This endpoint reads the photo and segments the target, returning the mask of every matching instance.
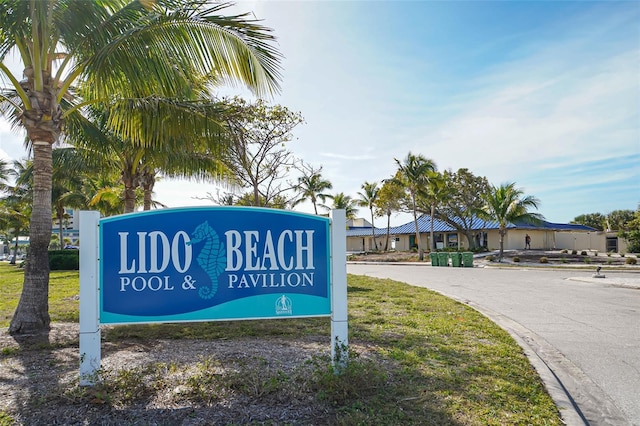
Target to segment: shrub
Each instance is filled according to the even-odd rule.
[[[540,258],[540,263],[548,263],[548,258],[545,256],[544,256]]]
[[[594,256],[597,257],[598,255],[598,251],[595,251]]]
[[[625,262],[626,264],[631,265],[636,265],[637,263],[637,258],[632,257],[628,257]]]
[[[566,258],[564,257],[563,257],[559,260],[563,263],[567,263],[568,262]]]
[[[53,251],[49,251],[49,262],[50,270],[79,270],[79,250],[55,250]]]
[[[620,256],[623,257],[625,257],[625,253],[624,252],[620,252]]]
[[[495,260],[495,256],[493,255],[488,255],[487,257],[486,255],[486,260],[488,261],[492,261],[491,262]]]
[[[588,264],[589,264],[591,263],[591,259],[589,257],[585,257],[587,258],[584,258],[584,262]]]
[[[588,255],[587,251],[582,250],[580,254],[583,256],[587,256]]]
[[[566,254],[568,253],[568,250],[567,249],[563,249],[562,251],[561,249],[561,253]]]
[[[514,261],[512,262],[520,262],[520,258],[516,256],[514,256],[512,260]]]
[[[607,262],[608,265],[610,265],[614,262],[613,261],[612,259],[608,259]]]
[[[575,249],[571,251],[572,256],[573,255],[577,255],[577,249],[576,251]]]

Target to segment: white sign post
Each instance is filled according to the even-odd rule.
[[[81,238],[80,261],[80,288],[79,313],[80,327],[79,342],[80,364],[80,386],[87,386],[94,385],[98,379],[97,374],[100,368],[101,358],[101,336],[99,320],[99,238],[98,230],[100,216],[99,212],[91,211],[81,211],[79,217],[79,231]]]
[[[346,259],[346,213],[344,209],[332,210],[330,214],[331,222],[331,272],[332,280],[331,303],[331,355],[335,370],[338,372],[345,367],[348,361],[348,319],[347,296]]]

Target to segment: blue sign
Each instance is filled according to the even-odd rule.
[[[324,217],[281,210],[235,207],[168,209],[111,217],[100,220],[100,324],[113,324],[321,316],[331,315],[330,284],[330,220]]]

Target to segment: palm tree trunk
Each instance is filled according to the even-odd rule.
[[[375,251],[379,250],[378,249],[376,240],[375,235],[374,218],[373,209],[371,209],[371,213],[372,223],[371,221],[372,227],[372,238]]]
[[[386,239],[384,252],[388,251],[389,247],[390,231],[390,221],[391,213],[389,210],[387,216],[388,217],[387,226]]]
[[[155,177],[153,173],[150,173],[148,169],[145,169],[145,171],[142,175],[141,179],[141,183],[143,190],[144,195],[143,208],[144,211],[149,211],[151,208],[152,199],[152,195],[153,189],[155,185]]]
[[[30,225],[30,231],[29,252],[25,268],[23,288],[19,303],[10,324],[9,330],[10,334],[29,334],[50,330],[50,318],[48,312],[48,294],[49,272],[48,249],[51,237],[52,227],[51,213],[52,209],[51,193],[52,187],[52,143],[33,137],[33,204]],[[54,139],[53,134],[47,134],[48,138]]]
[[[59,230],[59,241],[60,249],[64,248],[63,247],[63,217],[60,213],[58,217],[59,218],[58,222]]]
[[[434,227],[433,223],[435,210],[433,205],[431,206],[430,223],[430,252],[434,252],[436,248],[435,249],[434,232]]]
[[[10,262],[11,265],[16,265],[18,246],[19,248],[19,233],[16,229],[15,243],[14,245],[13,256]]]
[[[151,196],[152,192],[150,189],[146,188],[144,190],[144,197],[143,210],[145,211],[149,211],[151,207],[151,202],[152,198]]]
[[[130,213],[134,212],[135,208],[135,190],[138,185],[138,180],[135,172],[130,170],[125,170],[121,177],[122,182],[124,186],[124,213]]]
[[[130,213],[134,212],[135,208],[135,188],[130,185],[125,184],[124,197],[124,213]]]
[[[501,229],[499,230],[500,240],[500,245],[499,258],[499,262],[501,262],[503,258],[503,257],[504,238],[506,231],[505,229]]]
[[[413,215],[415,228],[416,242],[418,248],[419,258],[420,261],[424,260],[424,253],[421,246],[420,235],[417,219],[417,212],[416,208],[415,195],[412,195],[413,207]]]

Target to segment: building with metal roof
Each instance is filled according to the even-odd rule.
[[[542,220],[536,223],[508,223],[504,242],[504,249],[524,249],[526,235],[530,236],[532,249],[555,249],[607,251],[607,233],[584,225],[555,223]],[[388,247],[397,250],[405,251],[417,247],[415,224],[411,221],[407,223],[389,228],[374,228],[375,244],[373,239],[371,226],[350,226],[347,232],[347,250],[351,252],[364,252],[384,249],[388,232],[390,240]],[[461,232],[448,223],[436,218],[433,222],[434,241],[437,249],[467,250],[471,245],[467,233]],[[486,248],[490,250],[499,249],[499,222],[485,220],[475,217],[471,221],[469,235],[476,240],[473,246]],[[417,221],[422,246],[426,251],[430,247],[431,219],[429,215],[421,215]]]

